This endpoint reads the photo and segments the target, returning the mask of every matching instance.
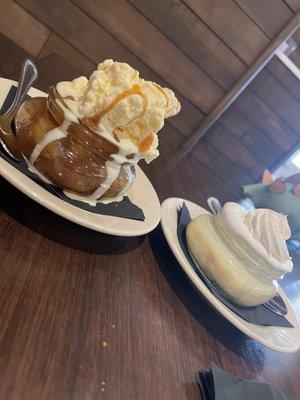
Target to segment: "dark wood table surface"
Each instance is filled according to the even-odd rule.
[[[201,399],[195,379],[195,372],[209,367],[211,362],[239,376],[269,383],[295,397],[300,397],[300,354],[282,354],[267,349],[241,333],[213,310],[195,290],[184,275],[171,253],[159,227],[149,235],[133,238],[112,237],[83,228],[59,217],[32,201],[0,177],[0,311],[0,400],[88,400],[92,399],[153,400]],[[169,196],[181,196],[204,205],[208,195],[217,195],[222,201],[234,199],[231,192],[190,157],[186,157],[173,171],[163,174],[168,156],[172,153],[172,143],[164,142],[162,133],[161,158],[145,169],[157,190],[161,200]],[[300,262],[295,260],[295,270],[284,282],[300,314]]]

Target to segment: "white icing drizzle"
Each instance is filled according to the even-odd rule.
[[[122,168],[126,168],[128,176],[130,176],[130,165],[136,164],[142,157],[138,155],[137,148],[129,141],[123,140],[118,142],[109,131],[100,125],[96,133],[118,147],[119,150],[117,154],[112,154],[111,156],[112,160],[105,161],[106,170],[107,174],[105,179],[97,189],[89,196],[84,196],[76,194],[67,190],[64,190],[64,194],[69,198],[87,203],[95,207],[98,201],[108,203],[122,200],[124,195],[131,185],[132,181],[130,178],[127,183],[121,194],[116,197],[103,200],[97,200],[100,198],[109,190],[113,183],[117,178],[121,170],[122,164],[127,164]],[[61,126],[57,127],[46,133],[42,139],[35,146],[28,162],[28,169],[37,175],[42,179],[48,183],[50,183],[34,166],[34,164],[46,146],[54,141],[64,138],[68,136],[67,130],[71,123],[79,123],[79,115],[74,107],[70,110],[62,104],[60,100],[56,99],[56,102],[64,113],[64,120]],[[133,158],[129,159],[126,156],[130,154],[134,154]]]
[[[36,175],[43,181],[48,184],[54,185],[53,184],[52,182],[51,182],[43,175],[32,165],[30,164],[29,160],[25,157],[23,156],[27,164],[28,170],[35,174]]]
[[[74,111],[76,110],[70,110],[66,107],[63,104],[59,99],[56,99],[55,101],[63,111],[64,113],[64,120],[63,125],[65,122],[66,121],[71,121],[69,122],[79,123],[79,115],[77,115]]]
[[[113,161],[109,160],[105,162],[106,170],[107,174],[105,180],[101,184],[98,189],[95,190],[91,195],[87,196],[82,196],[66,190],[63,191],[66,196],[72,199],[84,202],[94,206],[97,204],[97,200],[106,193],[113,183],[117,178],[121,169],[121,165]],[[113,198],[111,201],[115,201]]]
[[[124,168],[123,169],[127,175],[128,178],[127,183],[121,192],[116,197],[101,199],[100,202],[106,204],[108,204],[112,202],[119,202],[123,200],[124,196],[125,195],[132,184],[133,183],[133,179],[132,177],[133,173],[131,171],[131,167],[130,165],[126,165],[122,167]]]
[[[110,126],[106,127],[101,124],[97,127],[97,134],[111,143],[117,146],[119,150],[117,154],[112,154],[111,156],[117,163],[122,164],[136,164],[142,157],[138,154],[138,150],[136,146],[129,140],[125,140],[117,141],[110,132],[110,127],[112,132],[113,130]],[[126,157],[131,154],[134,154],[134,157],[130,159]]]
[[[63,103],[56,98],[56,102],[64,113],[64,119],[62,125],[51,130],[45,134],[43,138],[38,142],[33,150],[32,154],[31,154],[29,162],[32,167],[45,147],[52,142],[69,136],[67,130],[72,122],[75,123],[80,123],[76,115],[62,104]]]
[[[284,263],[289,260],[289,253],[285,241],[290,238],[291,232],[287,221],[287,217],[274,211],[267,209],[257,209],[257,210],[247,213],[245,217],[245,224],[255,239],[263,245],[269,255],[277,259],[280,263]]]
[[[108,204],[114,202],[119,202],[123,200],[124,198],[123,194],[122,196],[117,196],[115,197],[102,199],[97,202],[99,202],[103,204]]]
[[[107,190],[111,187],[113,183],[117,178],[121,169],[121,165],[113,161],[109,160],[105,162],[106,170],[107,174],[105,179],[100,186],[91,196],[93,198],[97,200],[99,198],[105,194]]]
[[[36,145],[30,157],[29,161],[31,165],[35,165],[34,164],[41,153],[47,145],[54,141],[67,137],[68,133],[67,135],[66,129],[68,129],[63,126],[60,126],[60,127],[53,128],[55,129],[49,131]]]

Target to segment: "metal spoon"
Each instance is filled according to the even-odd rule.
[[[209,208],[213,214],[217,214],[221,208],[221,204],[219,200],[217,198],[213,197],[209,197],[208,199],[207,197],[207,203],[209,207]]]
[[[17,89],[15,97],[11,105],[4,115],[0,116],[0,142],[5,151],[14,159],[18,161],[21,157],[21,152],[18,145],[15,134],[12,129],[12,125],[14,117],[19,107],[31,86],[36,80],[38,76],[38,72],[36,67],[32,60],[26,59],[22,65],[21,72]]]

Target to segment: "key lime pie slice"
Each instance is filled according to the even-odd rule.
[[[291,233],[286,216],[268,209],[258,209],[254,211],[248,212],[238,204],[230,202],[225,204],[218,214],[212,215],[201,215],[191,221],[187,228],[186,236],[189,249],[194,258],[207,276],[229,299],[238,304],[246,306],[254,306],[264,303],[276,295],[278,287],[277,281],[294,268],[285,241],[290,237]]]

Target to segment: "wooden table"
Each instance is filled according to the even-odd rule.
[[[1,191],[0,242],[0,400],[88,400],[92,399],[153,400],[201,399],[194,376],[198,370],[208,368],[211,362],[239,376],[271,383],[291,395],[300,398],[300,353],[287,355],[268,350],[241,333],[215,312],[191,286],[172,255],[159,228],[147,236],[132,238],[111,237],[88,230],[65,220],[38,205],[0,178]],[[204,205],[207,195],[216,195],[223,201],[234,198],[232,193],[190,157],[186,157],[175,170],[163,176],[164,164],[173,144],[162,142],[162,158],[145,170],[152,180],[162,201],[165,197],[180,195]],[[300,312],[299,260],[286,284],[295,303]]]

